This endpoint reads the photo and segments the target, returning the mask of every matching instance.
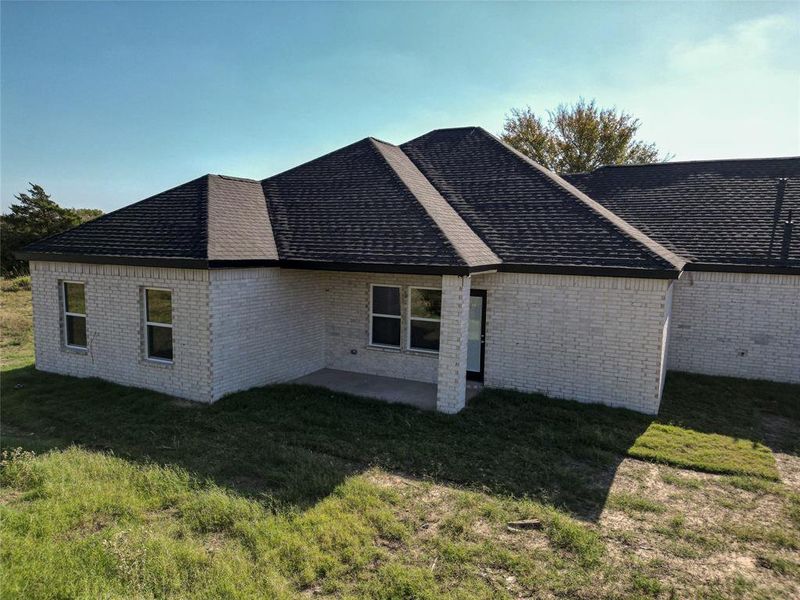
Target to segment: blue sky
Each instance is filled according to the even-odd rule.
[[[529,105],[539,112],[582,96],[627,110],[642,119],[641,137],[676,155],[674,160],[800,155],[800,3],[530,3],[526,4],[250,3],[1,3],[0,182],[3,208],[31,181],[41,184],[63,205],[114,209],[209,172],[261,179],[370,134],[397,144],[437,127],[479,125],[497,133],[510,107]]]

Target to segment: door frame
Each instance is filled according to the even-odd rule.
[[[470,297],[480,297],[483,299],[482,306],[481,324],[480,367],[480,371],[476,372],[467,370],[466,375],[467,380],[482,382],[484,380],[485,362],[485,345],[487,302],[487,290],[483,289],[470,289]]]

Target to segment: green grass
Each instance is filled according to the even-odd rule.
[[[731,438],[761,442],[770,437],[770,446],[787,453],[800,454],[800,438],[797,434],[797,425],[800,421],[800,386],[767,381],[693,375],[682,373],[669,373],[657,422],[699,432],[723,435]],[[782,420],[787,425],[783,428],[774,428],[771,423]]]
[[[26,276],[13,279],[0,279],[0,367],[5,369],[23,366],[31,363],[33,359],[33,339],[31,327],[32,314],[30,284],[30,277]]]
[[[750,597],[781,597],[767,583],[722,579],[700,585],[691,574],[675,581],[682,568],[641,570],[630,556],[608,553],[609,544],[663,546],[667,559],[696,561],[733,547],[759,557],[760,573],[783,581],[794,576],[800,532],[800,497],[780,483],[770,446],[791,451],[800,419],[795,407],[800,387],[671,373],[668,377],[662,412],[657,419],[629,411],[487,389],[461,415],[449,416],[357,398],[307,386],[281,385],[236,394],[210,406],[194,405],[151,392],[101,381],[38,373],[31,368],[30,295],[24,283],[3,284],[0,342],[2,349],[2,447],[34,449],[39,455],[12,453],[3,461],[0,497],[0,553],[4,577],[0,597],[171,597],[295,597],[300,593],[347,598],[497,598],[533,595],[593,598],[669,597],[677,584],[691,597],[721,597],[743,588]],[[770,524],[749,519],[701,527],[674,510],[675,498],[714,514],[763,501],[776,503]],[[714,480],[660,466],[655,478],[627,475],[635,487],[618,490],[620,462],[629,457],[727,476]],[[609,533],[596,523],[605,510],[635,518],[636,528]],[[505,523],[522,518],[540,519],[540,531],[510,533]],[[767,429],[774,416],[788,422],[783,439]],[[652,482],[672,489],[669,502],[651,492]]]
[[[267,492],[286,502],[303,504],[325,496],[337,483],[366,464],[508,494],[532,496],[589,517],[601,509],[617,463],[625,454],[698,470],[778,479],[772,453],[761,444],[654,424],[646,416],[627,411],[493,390],[487,392],[457,418],[359,399],[311,387],[284,385],[237,394],[210,406],[185,406],[159,394],[90,379],[77,379],[41,373],[25,368],[4,373],[4,419],[12,438],[3,443],[30,447],[24,432],[34,432],[35,449],[77,443],[93,448],[112,449],[122,456],[175,463],[222,484],[255,493]]]
[[[778,476],[774,458],[770,449],[759,442],[711,433],[705,433],[670,425],[654,423],[637,439],[628,451],[629,455],[635,458],[660,462],[680,467],[715,473],[751,475],[777,480]]]
[[[375,598],[508,597],[477,577],[477,571],[490,565],[528,577],[545,567],[552,570],[543,583],[556,589],[573,589],[576,584],[585,585],[598,569],[605,550],[596,533],[570,517],[534,502],[495,499],[473,492],[447,492],[453,497],[436,497],[440,507],[462,516],[468,528],[484,515],[495,515],[489,521],[491,528],[502,531],[502,518],[519,513],[540,517],[545,525],[540,538],[546,545],[532,559],[523,552],[525,538],[504,545],[476,536],[467,538],[443,526],[438,534],[417,541],[412,536],[429,514],[414,515],[407,510],[426,500],[424,487],[398,492],[372,481],[369,473],[344,480],[323,500],[304,511],[273,509],[207,482],[200,482],[178,468],[128,462],[118,457],[73,447],[39,456],[21,452],[4,458],[1,483],[7,489],[1,509],[0,554],[4,568],[3,597],[50,599],[80,596],[119,598],[132,597],[293,597],[300,591],[313,589],[326,594]],[[569,572],[558,573],[565,561],[573,565]],[[431,558],[442,562],[436,570],[430,568]]]
[[[756,493],[776,494],[781,493],[782,487],[779,483],[758,477],[748,476],[730,476],[724,480],[727,484],[734,488]]]
[[[611,467],[624,455],[707,472],[778,478],[773,456],[764,443],[764,415],[770,412],[800,423],[799,386],[672,373],[668,378],[661,413],[657,420],[630,411],[551,400],[541,396],[493,390],[485,391],[464,414],[454,419],[393,406],[381,406],[318,390],[283,386],[237,394],[208,409],[198,408],[195,413],[174,407],[157,394],[96,382],[34,374],[24,367],[32,360],[29,278],[4,281],[0,328],[6,396],[6,418],[23,428],[35,423],[48,428],[47,420],[56,419],[64,426],[52,438],[111,447],[120,435],[132,443],[131,454],[141,455],[137,440],[156,437],[163,448],[149,448],[145,455],[169,454],[165,439],[180,438],[185,430],[209,419],[205,412],[214,414],[214,430],[229,438],[229,428],[247,420],[244,433],[246,442],[283,443],[325,453],[341,462],[370,463],[464,483],[475,483],[513,494],[550,494],[549,500],[577,506],[582,502],[590,506],[601,497],[587,487],[603,488],[602,466]],[[139,431],[134,421],[127,436],[124,431],[130,410],[138,409],[160,417],[156,431],[146,422],[147,431]],[[99,430],[94,420],[85,417],[107,410],[109,422]],[[790,427],[783,445],[797,443]],[[399,443],[386,445],[387,435]],[[414,447],[414,453],[405,452],[402,447]],[[446,451],[452,443],[456,452]]]
[[[194,597],[242,596],[247,597],[281,596],[328,575],[333,578],[376,560],[381,552],[370,543],[375,535],[401,536],[407,531],[391,512],[391,501],[380,489],[355,480],[341,484],[328,498],[305,513],[272,514],[259,503],[238,496],[212,485],[195,482],[186,472],[172,468],[137,465],[112,456],[72,448],[37,458],[23,457],[12,461],[3,471],[3,484],[22,494],[26,502],[17,503],[16,510],[3,509],[3,562],[6,566],[4,592],[20,597],[59,598],[89,592],[94,597],[138,595],[145,597],[179,596],[188,589]]]
[[[639,495],[622,492],[610,495],[606,504],[607,507],[618,509],[630,514],[633,513],[661,513],[666,512],[666,506],[661,503]]]
[[[696,477],[681,475],[667,471],[660,474],[661,478],[664,482],[678,487],[690,489],[699,489],[703,487],[704,483],[702,480]]]

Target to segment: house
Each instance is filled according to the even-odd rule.
[[[800,383],[800,235],[792,235],[791,209],[800,214],[800,158],[690,162],[604,168],[564,178],[545,169],[478,127],[435,130],[398,147],[370,137],[262,181],[209,174],[27,247],[22,255],[31,265],[37,369],[77,376],[93,376],[208,403],[234,391],[294,379],[325,368],[436,384],[436,409],[453,414],[464,407],[467,381],[656,413],[667,369]]]

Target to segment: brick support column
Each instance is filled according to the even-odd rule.
[[[437,411],[453,414],[463,409],[465,405],[468,328],[469,322],[470,277],[444,275],[442,279],[442,295],[440,341],[438,370]]]

